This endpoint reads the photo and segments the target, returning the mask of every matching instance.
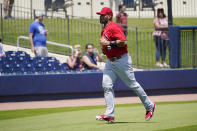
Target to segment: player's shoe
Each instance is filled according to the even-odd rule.
[[[156,104],[154,104],[153,108],[151,110],[147,111],[146,110],[145,120],[147,120],[147,121],[151,119],[153,117],[156,106]]]
[[[96,118],[96,120],[105,121],[110,122],[108,123],[113,123],[115,121],[114,117],[108,117],[105,115],[97,115]]]

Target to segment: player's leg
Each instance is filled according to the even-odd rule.
[[[148,111],[152,109],[154,105],[154,104],[149,98],[144,90],[136,80],[135,77],[134,72],[132,67],[131,56],[130,58],[129,54],[125,54],[127,55],[122,55],[124,56],[120,59],[116,61],[114,62],[116,62],[116,66],[117,68],[116,73],[125,83],[126,84],[138,95],[146,110]]]
[[[97,116],[96,115],[97,119],[102,120],[107,120],[108,122],[108,119],[103,119],[103,117],[108,118],[114,118],[114,95],[113,84],[117,77],[115,73],[112,70],[112,66],[110,61],[108,60],[106,63],[105,68],[103,74],[103,79],[102,84],[104,92],[104,94],[106,105],[106,111],[104,115]]]
[[[109,116],[114,117],[114,95],[113,84],[115,81],[117,77],[115,73],[112,70],[112,66],[110,61],[108,60],[105,67],[103,74],[103,78],[102,85],[103,87],[105,100],[107,108],[105,114],[105,115]]]

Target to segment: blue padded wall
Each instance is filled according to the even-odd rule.
[[[31,75],[24,75],[4,76],[0,76],[0,96],[18,95],[47,94],[70,93],[82,93],[99,92],[103,92],[102,87],[102,73],[97,72],[93,73],[71,73],[65,74]],[[197,69],[186,69],[184,70],[163,70],[141,71],[135,71],[136,79],[141,84],[144,89],[161,89],[178,88],[197,87]],[[129,91],[130,89],[118,78],[114,85],[115,91]]]

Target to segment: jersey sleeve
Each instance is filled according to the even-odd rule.
[[[103,34],[103,36],[106,40],[111,41],[112,32],[108,29],[109,30],[106,30]]]
[[[35,27],[33,24],[31,24],[29,29],[29,33],[34,33]]]

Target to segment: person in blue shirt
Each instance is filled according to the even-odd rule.
[[[42,23],[44,15],[44,13],[42,12],[37,12],[35,16],[35,21],[31,23],[29,30],[29,40],[31,44],[31,48],[32,52],[36,55],[34,56],[38,56],[47,57],[48,55],[48,50],[46,46],[46,36],[48,35],[48,31],[44,29],[46,28],[45,27],[43,23]]]
[[[103,71],[105,69],[102,67],[97,65],[97,62],[102,62],[103,60],[102,56],[101,56],[96,48],[94,48],[93,44],[89,43],[87,43],[85,49],[86,47],[86,53],[83,55],[82,60],[83,65],[85,70],[98,69]]]

